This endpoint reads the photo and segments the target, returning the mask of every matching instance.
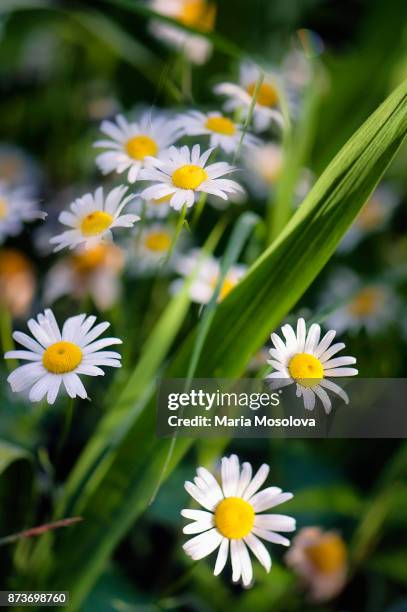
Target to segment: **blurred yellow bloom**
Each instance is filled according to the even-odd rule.
[[[13,317],[23,317],[29,310],[35,293],[36,283],[33,267],[27,257],[20,251],[13,249],[5,248],[0,251],[0,299],[2,304],[9,309]]]

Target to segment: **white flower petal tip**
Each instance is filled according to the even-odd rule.
[[[297,322],[296,330],[289,325],[284,325],[281,329],[284,340],[276,333],[270,334],[273,346],[270,350],[270,364],[275,370],[267,376],[272,387],[277,389],[296,382],[296,396],[303,399],[305,409],[310,410],[314,409],[317,397],[321,402],[327,415],[332,411],[332,403],[327,391],[331,391],[348,404],[349,399],[344,390],[329,378],[334,377],[348,377],[357,375],[359,370],[347,366],[356,364],[356,358],[349,356],[333,357],[346,346],[342,343],[331,344],[336,334],[335,330],[329,330],[321,339],[321,327],[316,324],[311,325],[308,332],[304,318],[300,318]]]
[[[17,367],[7,378],[13,392],[28,391],[30,401],[37,402],[45,398],[49,404],[54,404],[62,387],[71,398],[79,397],[83,399],[89,399],[80,377],[81,375],[96,376],[105,375],[102,366],[121,367],[121,356],[116,352],[105,350],[107,346],[122,344],[119,338],[99,338],[110,325],[106,322],[95,325],[96,317],[83,314],[68,318],[65,322],[61,331],[51,310],[47,309],[35,319],[30,319],[27,323],[33,337],[21,332],[14,332],[13,339],[24,347],[24,350],[7,351],[5,359],[20,359],[30,363]]]
[[[51,238],[50,243],[56,245],[54,251],[58,251],[67,247],[73,249],[82,246],[86,248],[92,248],[104,241],[111,242],[112,238],[112,230],[131,227],[140,219],[139,215],[124,213],[125,208],[134,198],[134,194],[127,195],[128,187],[120,186],[111,190],[105,197],[102,188],[98,188],[93,194],[88,193],[74,201],[70,207],[70,211],[65,211],[60,214],[59,221],[70,229],[60,234]]]
[[[227,200],[231,194],[239,193],[242,188],[237,182],[223,177],[228,175],[236,169],[226,162],[219,162],[211,164],[207,163],[213,149],[208,149],[201,154],[200,145],[194,145],[190,150],[186,145],[178,149],[172,146],[161,158],[149,157],[148,166],[139,172],[139,180],[147,180],[152,184],[141,192],[141,197],[147,200],[168,200],[171,207],[178,211],[184,208],[191,208],[201,193],[211,194]]]
[[[268,476],[269,466],[264,463],[253,477],[251,465],[246,462],[241,465],[236,454],[221,459],[221,477],[219,482],[206,468],[198,468],[194,482],[186,481],[185,488],[192,498],[206,510],[182,509],[180,515],[193,521],[184,527],[183,533],[196,534],[183,545],[184,552],[194,560],[202,559],[217,550],[217,556],[213,575],[219,575],[225,566],[230,555],[233,582],[241,581],[245,588],[249,588],[253,583],[253,570],[249,550],[269,573],[272,563],[269,553],[261,540],[287,546],[290,542],[277,531],[287,532],[295,530],[295,520],[288,516],[277,514],[266,514],[262,512],[292,499],[293,493],[283,493],[279,487],[272,487],[259,491]]]

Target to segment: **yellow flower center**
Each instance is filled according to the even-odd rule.
[[[206,128],[214,132],[229,136],[235,135],[236,129],[235,125],[229,118],[221,116],[214,116],[208,118],[205,124]]]
[[[72,254],[72,262],[75,269],[78,273],[85,274],[90,272],[102,265],[105,261],[108,249],[108,245],[101,244],[91,248]]]
[[[49,346],[45,351],[42,359],[44,367],[50,372],[54,374],[63,374],[73,371],[81,363],[83,355],[81,349],[76,344],[65,341],[60,341]]]
[[[215,513],[215,524],[219,532],[228,539],[241,539],[248,535],[252,530],[254,525],[255,513],[253,507],[247,502],[241,498],[235,497],[228,497],[221,501],[216,508]]]
[[[113,218],[110,214],[104,211],[96,211],[89,214],[83,218],[81,225],[81,230],[82,234],[86,237],[95,236],[104,232],[112,224]]]
[[[306,353],[299,353],[290,359],[288,367],[291,377],[305,387],[312,387],[318,384],[318,381],[324,377],[324,370],[321,361],[313,355]],[[317,381],[310,380],[312,379],[317,379]]]
[[[256,103],[262,106],[271,107],[276,106],[279,98],[278,92],[276,88],[271,85],[267,83],[262,83],[259,88],[257,94]],[[249,95],[253,96],[256,89],[256,84],[255,82],[248,85],[246,89]]]
[[[158,150],[158,145],[153,139],[148,136],[144,135],[141,135],[130,138],[127,142],[125,146],[126,151],[128,155],[132,158],[136,160],[143,160],[147,156],[153,156],[157,154]]]
[[[206,179],[207,181],[208,176],[205,170],[199,166],[191,164],[182,166],[174,171],[172,175],[172,181],[174,186],[183,189],[195,189],[201,185]]]
[[[234,289],[237,283],[235,280],[228,277],[226,277],[220,289],[219,293],[218,300],[221,301],[228,296],[230,292]],[[215,289],[216,286],[218,282],[218,277],[216,276],[211,279],[211,286]]]
[[[177,18],[179,22],[189,27],[194,28],[203,32],[207,32],[213,30],[216,14],[216,6],[213,4],[209,4],[204,0],[184,0],[182,4],[181,11]]]
[[[171,237],[169,233],[164,231],[158,231],[154,232],[150,232],[146,237],[144,243],[147,249],[156,252],[163,252],[168,251],[171,243]]]
[[[7,215],[8,209],[7,203],[4,198],[0,198],[0,220],[4,219]]]
[[[168,202],[171,198],[173,194],[169,194],[165,196],[163,196],[160,198],[150,200],[150,203],[154,205],[158,205],[164,203],[164,202]]]
[[[31,265],[28,259],[23,254],[16,250],[12,249],[3,249],[0,253],[0,277],[9,279],[20,274],[24,274],[31,270]]]
[[[361,317],[374,315],[378,311],[384,306],[384,293],[379,287],[366,287],[359,292],[352,302],[348,305],[348,309],[351,314],[357,317]]]
[[[335,534],[326,534],[318,544],[309,546],[305,550],[306,555],[313,565],[323,574],[330,574],[344,567],[346,562],[347,554],[345,543],[339,535]]]

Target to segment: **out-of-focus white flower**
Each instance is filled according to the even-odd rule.
[[[209,256],[204,258],[200,264],[201,250],[195,249],[188,254],[179,256],[174,258],[174,267],[177,272],[186,278],[198,268],[197,277],[192,284],[190,288],[190,296],[193,301],[201,304],[205,304],[209,302],[211,298],[219,280],[221,270],[219,260]],[[239,282],[247,271],[247,267],[241,263],[230,267],[220,289],[218,300],[220,301],[227,297]],[[174,291],[179,291],[184,283],[180,279],[171,284]]]
[[[170,269],[168,265],[164,265],[174,238],[174,228],[170,225],[157,222],[143,228],[140,235],[134,237],[126,242],[127,259],[129,270],[137,275],[142,275],[157,271],[158,269],[162,272],[166,272]],[[178,243],[176,249],[173,255],[175,255],[180,246]]]
[[[338,595],[343,589],[346,583],[348,567],[346,544],[338,533],[334,531],[324,531],[318,527],[307,527],[300,530],[294,538],[290,549],[285,556],[285,561],[299,576],[308,592],[310,600],[316,603],[328,601]]]
[[[14,393],[29,390],[29,399],[34,402],[41,401],[46,395],[48,404],[54,404],[62,383],[70,397],[87,398],[87,393],[79,375],[98,376],[105,374],[100,366],[121,367],[119,353],[103,350],[108,346],[122,343],[120,339],[112,337],[96,340],[109,326],[108,321],[94,326],[97,317],[84,314],[68,318],[65,322],[61,332],[52,310],[47,309],[35,319],[30,319],[27,324],[34,338],[22,332],[13,332],[13,339],[23,346],[25,350],[12,350],[5,354],[5,359],[20,359],[30,363],[16,368],[7,379]]]
[[[271,359],[267,362],[276,370],[266,377],[271,380],[273,388],[280,388],[296,382],[296,397],[302,397],[306,409],[313,410],[315,405],[316,397],[320,399],[327,414],[331,412],[332,406],[331,400],[325,389],[332,391],[348,403],[349,398],[342,388],[331,381],[326,377],[338,377],[353,376],[357,374],[359,370],[347,366],[356,364],[356,358],[349,356],[331,358],[345,347],[344,343],[331,344],[337,332],[330,329],[321,340],[321,329],[319,325],[313,323],[307,333],[306,325],[304,319],[298,319],[296,333],[291,326],[287,324],[282,327],[285,342],[275,333],[271,334],[271,339],[275,348],[270,349]]]
[[[213,194],[227,200],[229,195],[244,190],[237,182],[223,177],[235,171],[237,169],[226,162],[218,162],[206,165],[213,149],[208,149],[201,155],[199,145],[194,145],[191,150],[186,145],[180,148],[172,147],[160,159],[154,158],[148,158],[149,167],[140,171],[139,179],[151,181],[153,185],[142,191],[141,196],[146,199],[160,199],[171,195],[170,204],[175,210],[181,210],[184,206],[191,207],[201,193]]]
[[[112,241],[112,230],[116,228],[130,228],[141,218],[134,214],[122,214],[123,210],[134,197],[132,194],[125,196],[128,187],[120,186],[110,191],[105,198],[103,192],[103,188],[98,188],[94,194],[88,193],[74,201],[70,206],[71,212],[65,211],[60,214],[59,221],[71,229],[51,238],[50,242],[57,245],[54,250],[58,251],[66,247],[73,249],[80,245],[84,245],[88,248],[94,247],[102,240]]]
[[[40,179],[40,173],[37,165],[33,159],[26,153],[16,146],[3,143],[0,147],[0,183],[8,187],[28,186],[31,190],[36,187]]]
[[[334,328],[340,333],[348,331],[356,332],[363,328],[373,335],[395,320],[399,304],[399,300],[390,286],[377,282],[365,284],[351,269],[341,268],[333,272],[326,290],[321,299],[321,307],[325,308],[340,304],[326,319],[328,325]]]
[[[0,183],[0,245],[9,236],[17,236],[23,229],[24,223],[32,222],[39,219],[44,220],[46,217],[46,213],[39,210],[37,201],[32,198],[30,190],[26,187],[22,187],[8,188]]]
[[[102,311],[110,309],[118,300],[121,292],[120,273],[124,266],[124,253],[119,247],[111,243],[101,243],[89,249],[80,248],[63,258],[50,269],[44,281],[44,300],[45,304],[51,304],[63,296],[71,296],[77,300],[90,296],[98,309]]]
[[[36,281],[34,271],[31,262],[23,252],[15,249],[3,248],[0,251],[0,303],[8,309],[14,318],[23,317],[29,310],[35,293],[36,285]]]
[[[293,493],[285,493],[278,487],[273,486],[259,491],[268,476],[269,466],[264,463],[252,477],[252,466],[249,462],[240,463],[236,454],[221,459],[221,484],[205,467],[199,467],[194,482],[185,482],[185,490],[206,510],[186,509],[181,510],[182,516],[193,521],[183,528],[184,534],[198,534],[186,542],[183,547],[187,555],[195,561],[199,560],[218,550],[214,571],[214,575],[219,575],[224,568],[230,554],[233,582],[241,581],[245,587],[249,587],[253,579],[253,569],[249,553],[249,549],[269,573],[271,566],[271,557],[261,540],[289,547],[290,541],[278,532],[291,532],[295,530],[295,519],[285,515],[263,512],[292,499]]]
[[[99,140],[94,143],[95,147],[107,149],[96,157],[96,163],[104,175],[114,171],[120,174],[126,171],[129,183],[133,183],[137,180],[140,169],[145,166],[145,161],[148,156],[159,157],[161,153],[177,140],[180,135],[180,131],[173,121],[162,115],[154,115],[151,110],[142,114],[139,121],[129,122],[121,115],[117,116],[115,122],[107,120],[102,122],[101,131],[110,138],[106,140]]]
[[[153,10],[160,14],[171,18],[177,21],[181,24],[195,29],[203,33],[211,32],[214,28],[216,13],[216,7],[215,3],[205,0],[150,0],[150,5]],[[150,25],[151,32],[161,41],[183,52],[192,63],[199,64],[205,63],[210,57],[212,50],[212,43],[206,38],[197,34],[193,34],[175,26],[158,20],[153,20]]]
[[[263,131],[267,129],[272,121],[281,126],[283,125],[283,116],[281,110],[281,98],[283,85],[280,74],[276,73],[264,73],[259,66],[251,62],[246,61],[241,63],[239,77],[239,84],[227,82],[221,83],[215,86],[214,90],[216,94],[228,96],[228,100],[224,106],[225,110],[230,111],[235,111],[241,109],[243,117],[247,117],[253,98],[257,84],[262,74],[264,75],[263,81],[258,90],[256,102],[253,113],[253,123],[255,131]]]
[[[385,229],[395,209],[401,200],[394,189],[387,185],[382,184],[378,187],[364,206],[356,219],[348,231],[345,235],[338,248],[338,252],[346,253],[352,251],[366,236],[377,233]]]
[[[284,160],[283,155],[283,151],[281,146],[273,143],[267,143],[250,151],[250,155],[246,157],[246,165],[250,175],[248,182],[252,190],[256,192],[259,196],[265,196],[270,192],[270,188],[274,186],[281,174]]]
[[[199,111],[193,110],[177,117],[176,121],[185,136],[197,136],[208,135],[210,138],[209,143],[212,148],[219,147],[224,150],[226,154],[231,154],[237,151],[241,143],[243,148],[251,148],[259,145],[261,141],[248,132],[245,133],[242,141],[243,132],[242,126],[236,123],[229,118],[218,112],[203,113]]]

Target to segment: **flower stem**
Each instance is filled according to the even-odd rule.
[[[14,344],[12,336],[12,320],[10,312],[5,305],[0,304],[0,332],[1,346],[4,353],[10,350],[14,350]],[[18,365],[16,360],[7,360],[7,367],[10,372]]]
[[[165,258],[163,263],[166,264],[170,259],[172,255],[179,238],[184,222],[187,226],[186,216],[187,210],[187,206],[188,205],[184,204],[179,216],[176,227],[175,233],[166,257]]]

